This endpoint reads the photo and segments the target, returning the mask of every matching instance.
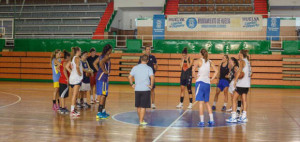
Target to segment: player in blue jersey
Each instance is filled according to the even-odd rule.
[[[99,58],[95,60],[94,65],[95,69],[97,70],[96,83],[96,89],[97,97],[101,97],[97,99],[100,100],[99,104],[98,111],[96,118],[104,119],[108,117],[110,115],[106,113],[105,108],[106,97],[108,96],[108,91],[109,79],[108,81],[111,66],[110,59],[110,57],[109,56],[112,51],[112,46],[108,44],[103,49],[102,54]]]

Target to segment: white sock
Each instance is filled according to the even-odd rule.
[[[74,105],[71,105],[71,112],[74,111],[75,107]]]
[[[87,98],[82,99],[84,100],[84,103],[87,103]]]
[[[90,96],[91,102],[93,99],[93,95]]]
[[[210,120],[210,121],[214,121],[213,114],[209,114]]]
[[[191,105],[192,105],[192,103],[188,103]]]
[[[106,112],[104,108],[102,111],[102,113]]]
[[[237,110],[240,110],[242,108],[238,107],[237,106]]]
[[[216,102],[215,103],[214,101],[213,106],[216,106]]]
[[[235,119],[236,119],[236,112],[232,112],[231,114],[233,115],[231,117]]]
[[[200,115],[200,122],[204,122],[204,115]]]
[[[80,103],[80,99],[77,99],[77,103]]]
[[[225,108],[227,105],[227,103],[224,103]]]
[[[180,105],[182,105],[184,104],[180,102]]]

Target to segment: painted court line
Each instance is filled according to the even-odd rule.
[[[21,97],[15,94],[4,92],[0,91],[0,93],[6,94],[18,97],[18,100],[15,102],[7,105],[1,106],[0,105],[0,109],[3,108],[14,105],[18,103],[22,100]]]
[[[186,109],[184,113],[181,115],[168,126],[162,133],[153,140],[153,142],[157,142],[171,127],[180,119],[181,119],[186,112],[190,110],[191,109]],[[197,102],[198,101],[195,101],[192,106],[193,107]]]

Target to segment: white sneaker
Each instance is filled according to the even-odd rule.
[[[246,116],[243,116],[239,118],[238,121],[238,122],[242,122],[243,123],[248,122],[248,120]]]
[[[175,107],[178,108],[182,108],[184,106],[182,105],[184,104],[180,103]]]
[[[156,108],[155,104],[152,104],[151,107],[152,109],[156,109]]]
[[[225,111],[227,112],[231,112],[232,110],[232,108],[230,108]]]
[[[191,102],[188,107],[188,109],[192,109],[193,106]]]
[[[92,100],[91,99],[90,104],[94,104],[94,100]]]

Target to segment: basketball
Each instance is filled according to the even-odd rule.
[[[244,76],[244,72],[241,72],[238,78],[238,79],[242,79]]]

